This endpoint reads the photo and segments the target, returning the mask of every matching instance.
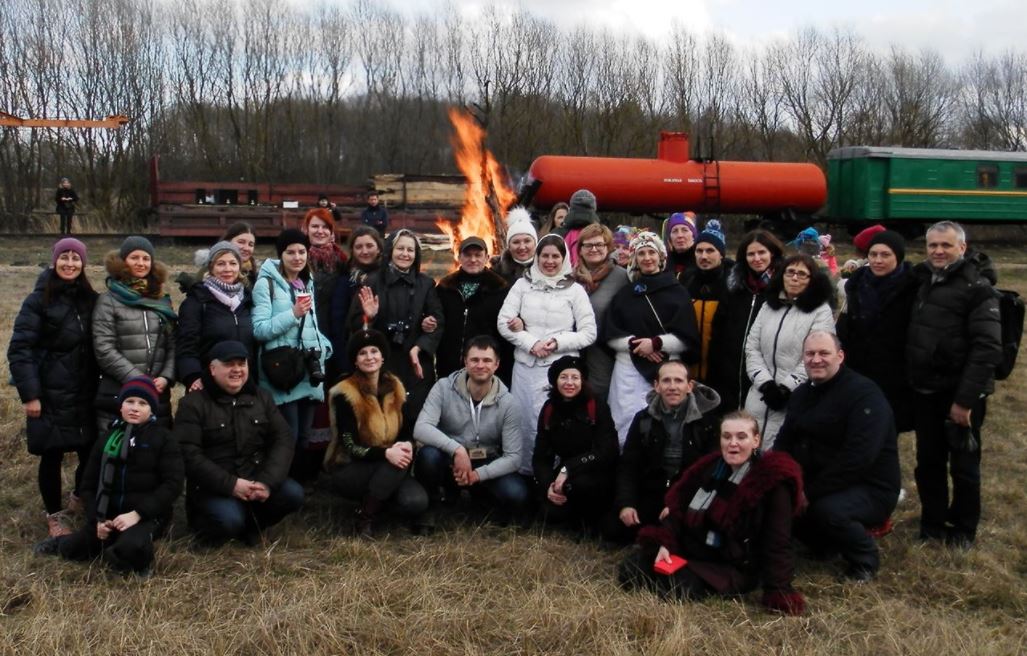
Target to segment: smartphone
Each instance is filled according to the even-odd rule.
[[[655,563],[653,569],[655,573],[663,575],[670,575],[677,571],[686,565],[688,561],[680,556],[670,554],[671,562],[661,561]]]

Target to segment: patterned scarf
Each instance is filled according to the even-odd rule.
[[[580,284],[582,284],[590,295],[597,290],[602,281],[611,273],[613,266],[611,261],[607,258],[599,267],[592,269],[586,266],[583,260],[580,262],[575,271],[575,277]]]
[[[729,499],[751,468],[751,458],[734,472],[722,458],[718,458],[714,467],[711,478],[698,489],[689,504],[685,517],[686,524],[693,528],[705,526],[708,513],[718,505],[724,503],[724,499]],[[711,547],[720,547],[722,537],[720,533],[711,529],[707,531],[706,544]]]
[[[752,293],[757,293],[761,292],[766,288],[773,276],[773,271],[770,266],[761,273],[757,274],[750,269],[747,269],[746,285]]]
[[[208,276],[203,281],[204,285],[216,299],[228,307],[231,311],[235,311],[243,301],[244,297],[244,284],[240,281],[233,284],[226,283],[213,276]]]
[[[332,272],[347,261],[347,257],[344,251],[334,242],[323,245],[311,245],[308,250],[308,254],[311,270],[316,273],[327,272]]]
[[[118,470],[123,468],[127,461],[129,448],[134,440],[132,436],[133,425],[119,419],[113,423],[102,451],[100,473],[101,477],[96,496],[96,511],[97,519],[113,519],[112,513],[117,511],[109,506],[115,491],[115,480]]]

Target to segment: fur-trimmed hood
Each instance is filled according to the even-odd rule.
[[[164,294],[163,290],[169,274],[167,267],[161,261],[153,259],[150,273],[147,277],[149,281],[147,296],[156,299],[162,298]],[[104,264],[109,278],[121,282],[126,282],[132,279],[126,263],[117,250],[112,250],[106,254]]]
[[[812,312],[826,302],[833,310],[836,306],[836,289],[829,277],[821,268],[817,268],[813,273],[806,289],[795,299],[794,304],[799,310],[808,313]],[[777,310],[784,306],[788,302],[783,296],[783,269],[779,269],[764,292],[767,305],[771,308]]]

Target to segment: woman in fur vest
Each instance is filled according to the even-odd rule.
[[[107,292],[99,295],[93,315],[93,345],[101,374],[97,396],[97,421],[99,434],[105,434],[108,424],[119,415],[118,395],[122,385],[132,378],[144,375],[152,378],[158,393],[158,405],[154,413],[159,423],[171,427],[170,393],[175,377],[175,342],[173,332],[177,316],[172,307],[170,297],[165,291],[168,273],[166,266],[154,259],[155,251],[151,242],[142,236],[130,236],[124,240],[119,250],[108,253],[105,263],[108,275],[106,282]]]
[[[411,475],[414,450],[411,434],[413,421],[404,417],[405,389],[399,377],[382,369],[390,351],[385,335],[375,330],[362,330],[352,335],[348,341],[348,357],[354,373],[333,387],[329,393],[331,413],[332,435],[324,460],[325,469],[330,472],[332,487],[342,496],[361,503],[356,516],[356,529],[359,536],[366,537],[373,535],[374,523],[382,510],[391,503],[401,514],[416,519],[428,508],[428,498],[424,489]]]
[[[758,419],[765,449],[771,449],[784,418],[788,399],[792,391],[807,379],[802,357],[803,343],[808,333],[818,330],[834,333],[834,286],[822,268],[809,255],[800,254],[787,257],[765,290],[765,303],[757,316],[747,337],[745,352],[747,374],[752,383],[745,402],[745,409]]]
[[[671,598],[698,599],[713,595],[738,595],[762,585],[762,602],[768,609],[792,615],[802,614],[806,606],[803,596],[793,588],[794,556],[791,540],[792,519],[806,507],[800,467],[788,454],[776,452],[760,453],[760,436],[754,417],[742,410],[727,414],[721,422],[720,452],[703,457],[682,474],[666,494],[660,525],[641,528],[638,538],[639,546],[623,561],[618,575],[623,588],[648,588]],[[670,574],[656,573],[654,566],[672,564],[672,555],[685,559],[685,564]]]

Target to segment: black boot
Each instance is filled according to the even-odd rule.
[[[373,526],[375,518],[380,512],[384,506],[384,502],[370,495],[366,495],[363,500],[361,507],[356,511],[355,524],[355,532],[358,538],[374,538],[374,533]]]

